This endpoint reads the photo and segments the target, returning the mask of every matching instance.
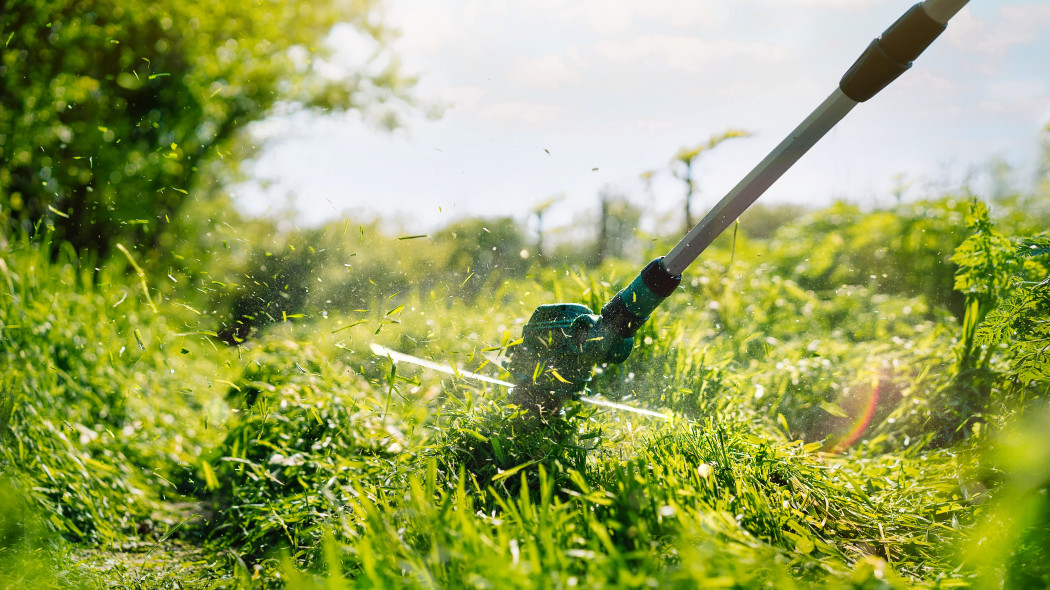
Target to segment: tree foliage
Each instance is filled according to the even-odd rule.
[[[311,109],[334,112],[361,108],[405,97],[411,82],[400,75],[398,62],[386,51],[387,32],[381,24],[375,0],[339,0],[276,2],[208,0],[197,2],[122,0],[1,0],[0,9],[0,220],[27,230],[42,221],[55,226],[57,239],[103,255],[116,240],[151,246],[205,178],[211,186],[231,171],[248,146],[243,133],[248,125],[280,110]],[[343,37],[357,35],[371,50],[347,67],[336,66],[333,30]],[[378,118],[394,123],[385,113]]]
[[[452,223],[437,235],[437,241],[449,245],[450,250],[445,268],[453,279],[462,278],[461,286],[468,299],[472,300],[480,295],[484,285],[498,285],[504,276],[520,275],[528,266],[527,260],[521,256],[521,252],[527,249],[528,244],[519,224],[509,217],[485,219],[467,219]]]
[[[629,256],[631,243],[638,228],[641,217],[642,211],[628,199],[626,195],[607,187],[599,195],[599,210],[598,233],[592,262],[597,265],[610,258],[623,258]]]
[[[818,291],[833,290],[845,285],[865,285],[881,293],[897,293],[908,296],[922,295],[932,307],[946,307],[961,319],[964,313],[963,295],[955,290],[955,268],[950,259],[955,248],[967,237],[965,222],[968,206],[967,200],[950,196],[940,199],[913,202],[864,213],[857,205],[839,202],[826,209],[813,212],[775,230],[769,246],[778,253],[774,262],[781,271],[807,289]]]

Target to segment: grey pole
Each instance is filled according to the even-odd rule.
[[[839,87],[714,206],[680,241],[662,260],[662,266],[670,275],[678,276],[734,221],[858,103],[869,99],[910,67],[912,62],[944,29],[949,19],[965,6],[968,0],[926,0],[914,6],[872,43],[842,78]]]
[[[924,11],[932,20],[944,25],[957,13],[966,5],[969,0],[927,0],[921,4]]]
[[[821,104],[734,187],[691,229],[663,260],[664,268],[673,275],[679,275],[736,219],[858,103],[837,88]]]

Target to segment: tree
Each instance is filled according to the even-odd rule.
[[[544,233],[543,218],[550,207],[565,199],[564,195],[552,197],[537,204],[532,207],[531,212],[536,217],[536,230],[537,234],[536,251],[536,258],[542,261],[545,256],[544,247]]]
[[[686,195],[684,204],[685,232],[689,231],[695,223],[691,210],[691,201],[697,187],[693,177],[693,165],[700,155],[714,148],[725,141],[734,138],[751,136],[749,132],[737,129],[730,129],[720,134],[712,135],[707,141],[690,148],[684,147],[679,150],[672,160],[672,173],[686,184]]]
[[[439,232],[436,238],[438,242],[450,245],[450,252],[446,264],[446,269],[454,280],[461,280],[462,292],[468,301],[474,301],[480,294],[484,285],[498,284],[504,276],[522,276],[529,264],[520,254],[527,246],[526,238],[519,225],[510,217],[466,219],[454,222]]]
[[[650,169],[640,173],[639,178],[642,182],[644,188],[643,189],[646,196],[647,206],[650,210],[655,210],[656,206],[656,202],[655,195],[653,191],[653,184],[656,178],[657,170]]]
[[[1050,121],[1041,130],[1039,142],[1040,146],[1040,157],[1037,169],[1037,179],[1045,184],[1050,184]]]
[[[626,196],[615,191],[609,187],[605,187],[599,194],[599,215],[598,234],[593,261],[595,265],[601,264],[605,259],[623,257],[638,225],[641,217],[641,210],[629,201]]]
[[[767,204],[759,202],[749,207],[739,218],[740,224],[739,228],[746,237],[753,239],[768,239],[772,237],[777,229],[798,219],[809,211],[806,206],[789,203],[771,203]]]
[[[377,0],[330,0],[271,2],[148,0],[0,0],[0,43],[4,43],[0,65],[0,208],[9,212],[7,224],[29,230],[42,221],[55,227],[56,238],[103,256],[115,241],[152,247],[168,223],[195,194],[195,186],[224,181],[249,148],[244,131],[252,123],[280,110],[309,109],[333,113],[405,98],[412,81],[400,76],[398,63],[386,50],[387,31],[377,23]],[[333,77],[333,47],[324,40],[340,22],[373,45],[374,52],[350,71]]]

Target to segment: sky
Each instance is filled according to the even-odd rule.
[[[544,221],[545,226],[572,226],[583,212],[596,209],[600,190],[618,191],[658,219],[678,215],[684,192],[670,171],[674,153],[733,127],[751,132],[750,137],[727,141],[697,160],[695,210],[706,211],[835,89],[840,77],[868,44],[912,4],[901,0],[386,0],[384,21],[401,33],[390,47],[419,82],[414,93],[424,107],[406,111],[401,129],[387,133],[356,114],[278,118],[256,127],[262,150],[248,169],[252,179],[234,189],[247,212],[290,215],[302,225],[380,215],[407,231],[428,231],[468,216],[512,216],[529,227],[529,212],[540,202],[558,197]],[[1050,2],[974,0],[950,22],[947,30],[899,80],[854,110],[759,200],[823,205],[842,197],[861,203],[886,203],[895,190],[912,199],[959,183],[997,158],[1013,165],[1022,183],[1033,175],[1041,129],[1050,121]],[[353,68],[372,48],[349,28],[337,30],[329,39],[339,50],[336,63]],[[641,173],[655,171],[652,183],[642,182]]]

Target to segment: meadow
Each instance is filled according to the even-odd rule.
[[[288,211],[252,218],[236,206],[233,195],[283,133],[265,130],[344,118],[387,131],[442,114],[416,72],[406,70],[381,0],[292,0],[283,2],[23,0],[0,11],[0,588],[830,588],[1050,588],[1050,234],[1050,127],[1043,127],[1037,176],[1025,191],[1012,190],[1006,163],[992,164],[987,195],[964,187],[908,188],[866,207],[841,201],[819,209],[760,202],[717,239],[643,328],[626,363],[595,367],[590,395],[649,414],[573,402],[545,421],[524,414],[505,387],[467,378],[465,370],[508,381],[501,364],[520,342],[523,325],[541,303],[579,303],[597,311],[650,260],[667,252],[704,198],[694,161],[722,141],[750,134],[732,128],[642,174],[648,206],[617,186],[599,190],[597,211],[582,212],[562,234],[542,222],[558,197],[534,205],[529,218],[462,218],[430,232],[384,219],[345,218],[298,229]],[[658,174],[683,181],[685,219],[659,219],[652,180]],[[339,178],[360,200],[376,199],[357,176],[368,162],[340,152]],[[375,353],[375,344],[452,368],[451,376]],[[387,174],[414,174],[420,163],[399,157]],[[487,188],[494,200],[510,195],[503,177]],[[681,120],[682,140],[698,131]]]
[[[544,425],[525,420],[504,389],[379,358],[368,346],[375,343],[466,370],[506,379],[498,364],[537,305],[561,301],[599,307],[669,244],[655,237],[630,256],[589,266],[568,257],[523,261],[515,251],[477,267],[483,237],[461,228],[447,236],[397,236],[348,220],[309,232],[260,234],[250,222],[216,222],[162,259],[121,245],[104,261],[78,255],[43,229],[0,239],[0,586],[14,588],[639,588],[643,587],[1024,588],[1050,586],[1050,408],[1050,331],[1046,192],[982,202],[963,191],[870,211],[840,202],[756,235],[747,216],[689,270],[681,287],[642,329],[632,356],[622,365],[598,367],[592,390],[607,399],[669,414],[668,420],[576,403]]]

